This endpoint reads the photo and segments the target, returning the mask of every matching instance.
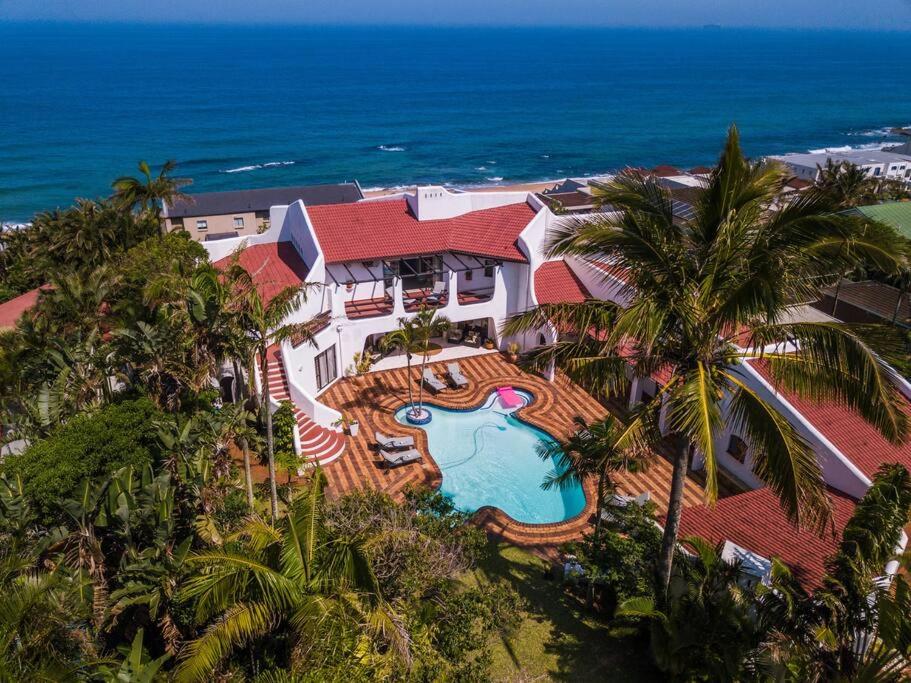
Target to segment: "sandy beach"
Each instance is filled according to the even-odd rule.
[[[562,181],[562,178],[557,180],[501,185],[478,186],[474,185],[468,186],[454,186],[456,187],[477,192],[519,192],[523,191],[532,192],[540,192],[556,185]],[[413,192],[416,186],[399,186],[399,187],[364,190],[365,197],[374,197],[385,196],[402,192]]]

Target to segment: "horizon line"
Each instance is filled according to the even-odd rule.
[[[911,26],[894,28],[875,26],[848,27],[844,26],[764,25],[697,23],[658,25],[630,23],[588,23],[584,24],[564,23],[533,24],[529,23],[501,23],[457,22],[431,23],[391,21],[387,22],[361,22],[262,20],[247,19],[212,21],[175,21],[169,18],[157,19],[119,19],[115,18],[87,19],[10,18],[0,17],[0,25],[97,26],[201,27],[252,27],[317,28],[380,28],[528,30],[568,29],[583,31],[611,30],[640,30],[673,31],[702,30],[707,32],[740,31],[745,30],[779,32],[804,31],[812,32],[883,33],[911,33]]]

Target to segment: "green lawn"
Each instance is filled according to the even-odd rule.
[[[547,681],[647,681],[660,680],[658,673],[651,665],[646,645],[638,639],[612,637],[605,622],[591,615],[564,593],[559,582],[545,579],[543,575],[544,563],[540,558],[510,544],[490,541],[486,555],[475,569],[466,576],[466,582],[484,582],[497,579],[507,580],[525,599],[527,606],[520,627],[508,640],[497,636],[491,644],[494,680],[514,682]]]

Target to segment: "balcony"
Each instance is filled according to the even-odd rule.
[[[488,288],[467,290],[457,292],[457,300],[459,305],[468,305],[487,302],[493,298],[495,288],[490,287]]]
[[[404,312],[411,313],[419,311],[422,307],[433,308],[438,308],[446,306],[448,302],[448,289],[443,282],[431,289],[429,288],[407,289],[403,293]]]
[[[394,303],[391,296],[387,296],[349,301],[345,301],[345,312],[347,317],[351,320],[386,316],[391,315],[394,309]]]

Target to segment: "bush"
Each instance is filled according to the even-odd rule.
[[[7,457],[2,470],[8,475],[21,477],[25,496],[48,522],[54,521],[61,502],[76,495],[83,480],[99,478],[129,464],[137,468],[156,460],[160,449],[153,420],[161,415],[147,398],[111,404],[93,413],[79,415],[53,431],[47,438],[35,443],[20,454]]]
[[[300,460],[294,449],[293,434],[296,421],[294,414],[294,408],[291,401],[282,401],[278,409],[272,415],[273,439],[273,452],[277,470],[287,472],[289,481],[295,475],[300,464]]]
[[[654,504],[642,506],[632,504],[622,508],[609,508],[614,520],[603,524],[599,534],[587,535],[573,550],[595,584],[596,592],[600,593],[603,609],[612,613],[614,604],[632,597],[649,597],[653,595],[655,571],[655,560],[659,555],[662,534],[654,522]]]

